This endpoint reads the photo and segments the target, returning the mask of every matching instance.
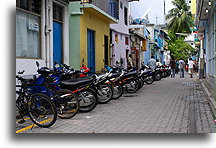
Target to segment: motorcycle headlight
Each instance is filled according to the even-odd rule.
[[[61,66],[59,64],[55,64],[55,68],[59,68]]]

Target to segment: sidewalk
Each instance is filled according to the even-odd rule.
[[[210,105],[212,111],[215,117],[216,117],[216,102],[215,98],[216,100],[216,95],[215,88],[210,84],[209,84],[208,80],[204,79],[199,79],[199,80],[204,91],[203,91],[207,97],[207,99]]]

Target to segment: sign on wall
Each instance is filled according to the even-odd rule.
[[[39,31],[39,24],[31,21],[29,21],[28,24],[28,29],[34,31]]]

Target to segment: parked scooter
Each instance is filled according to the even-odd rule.
[[[86,81],[87,82],[93,80],[91,86],[87,87],[90,89],[94,91],[97,95],[97,102],[100,103],[107,103],[112,99],[113,95],[112,85],[111,87],[110,85],[105,83],[107,78],[109,74],[103,75],[97,75],[95,74],[91,76],[87,76],[88,73],[87,73],[83,71],[78,70],[74,70],[69,73],[71,74],[67,76],[68,80],[65,80],[61,82],[61,85],[64,87],[70,88],[70,85],[72,85],[71,88],[74,84],[77,88],[78,87],[82,84],[82,81],[84,85]]]

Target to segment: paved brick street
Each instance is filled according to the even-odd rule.
[[[146,85],[135,94],[124,94],[119,100],[114,100],[107,104],[99,104],[92,112],[86,113],[78,113],[73,119],[65,120],[58,119],[52,127],[46,129],[37,127],[23,131],[22,133],[210,133],[215,132],[215,125],[213,117],[208,104],[201,87],[197,78],[190,79],[188,76],[180,79],[178,74],[175,78],[166,78],[151,85]],[[29,123],[24,123],[22,128],[30,125]],[[18,124],[17,129],[22,127]]]

